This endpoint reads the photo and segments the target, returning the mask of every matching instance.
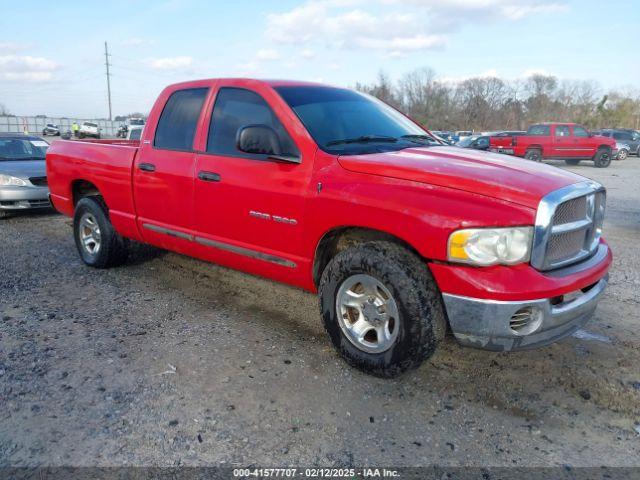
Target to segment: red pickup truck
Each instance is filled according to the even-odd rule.
[[[504,144],[504,139],[491,139],[490,150],[495,152],[511,154],[535,161],[541,161],[548,158],[563,159],[570,165],[576,165],[583,160],[592,160],[595,166],[601,168],[608,167],[617,154],[616,140],[602,136],[594,135],[582,126],[572,123],[542,123],[533,125],[527,130],[526,134],[511,137],[510,145]]]
[[[504,156],[446,146],[408,118],[372,97],[346,89],[299,82],[216,79],[171,85],[160,94],[139,141],[55,141],[46,155],[52,202],[60,212],[73,217],[75,242],[82,260],[91,267],[104,268],[125,262],[130,240],[146,243],[293,285],[319,294],[323,323],[334,345],[350,364],[378,376],[393,376],[417,366],[431,355],[449,328],[461,344],[500,351],[534,347],[552,342],[575,331],[590,318],[607,284],[611,253],[601,236],[606,194],[602,185],[557,168]]]

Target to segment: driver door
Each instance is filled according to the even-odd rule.
[[[301,158],[299,150],[273,110],[260,94],[250,89],[223,86],[217,93],[211,116],[205,150],[197,154],[195,162],[194,212],[197,235],[196,241],[204,248],[204,255],[212,260],[238,268],[264,273],[262,267],[295,268],[299,265],[298,255],[302,255],[302,234],[304,226],[304,207],[311,174],[312,158]],[[299,163],[270,159],[267,155],[245,153],[238,150],[237,141],[239,129],[249,125],[262,125],[270,127],[276,132],[283,151],[298,155]]]

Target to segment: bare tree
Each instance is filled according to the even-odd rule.
[[[527,79],[508,81],[498,78],[484,77],[472,78],[455,83],[441,81],[431,68],[422,68],[405,75],[395,84],[381,71],[375,83],[368,85],[357,84],[356,88],[376,96],[404,112],[418,122],[433,129],[446,130],[478,130],[523,129],[536,122],[545,121],[570,121],[584,124],[592,128],[609,126],[640,128],[640,91],[634,90],[602,92],[598,84],[590,81],[559,81],[556,77],[545,75],[533,75]]]

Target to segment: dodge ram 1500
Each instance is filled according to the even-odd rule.
[[[445,145],[410,119],[373,97],[346,89],[301,82],[215,79],[171,85],[162,92],[151,112],[140,141],[58,141],[47,152],[47,170],[52,202],[60,212],[73,217],[75,243],[82,260],[91,267],[104,268],[125,262],[129,241],[146,243],[318,292],[323,323],[334,346],[350,364],[372,374],[390,377],[417,366],[430,357],[449,329],[463,345],[502,351],[546,345],[573,332],[589,320],[606,286],[612,255],[601,235],[606,193],[600,184],[551,166],[487,152],[478,152]]]

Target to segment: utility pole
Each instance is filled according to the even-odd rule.
[[[108,50],[107,43],[105,40],[105,57],[106,73],[108,93],[109,120],[111,121],[112,119],[112,108],[111,99],[110,78],[110,74],[109,67],[110,67]]]

